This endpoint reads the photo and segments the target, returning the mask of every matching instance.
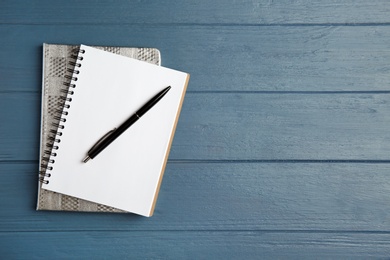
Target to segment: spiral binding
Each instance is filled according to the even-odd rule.
[[[71,52],[73,52],[70,56],[71,61],[67,62],[73,67],[66,70],[70,75],[65,75],[65,78],[69,80],[69,82],[63,82],[63,85],[67,87],[62,89],[61,88],[60,93],[65,95],[58,96],[62,101],[57,104],[58,108],[55,111],[55,115],[52,117],[57,121],[52,123],[52,126],[56,129],[50,129],[48,138],[49,142],[46,145],[46,149],[44,150],[44,154],[41,159],[41,170],[39,173],[39,181],[46,184],[50,181],[46,179],[51,177],[50,171],[53,170],[53,164],[55,164],[55,159],[52,159],[57,156],[56,150],[60,149],[58,143],[60,143],[62,134],[61,130],[66,127],[62,124],[66,122],[66,117],[69,112],[67,111],[70,107],[72,100],[71,96],[75,93],[73,89],[77,88],[74,82],[78,80],[77,76],[80,72],[77,68],[81,67],[80,61],[84,60],[81,55],[85,53],[85,50],[78,48]]]

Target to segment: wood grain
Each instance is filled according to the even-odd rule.
[[[244,230],[303,231],[373,231],[390,232],[390,207],[387,202],[390,191],[390,165],[386,163],[214,163],[176,163],[168,162],[163,180],[154,216],[150,219],[130,214],[110,214],[34,211],[36,203],[37,173],[38,166],[34,164],[25,164],[4,163],[0,164],[0,172],[3,178],[2,192],[8,195],[0,197],[0,207],[8,210],[0,211],[0,232],[19,231],[81,231],[92,230],[107,231],[149,231],[192,230],[237,231]]]
[[[9,0],[1,2],[0,15],[0,23],[23,24],[128,24],[136,23],[141,24],[206,24],[215,23],[227,25],[236,24],[302,24],[335,23],[345,24],[368,23],[389,23],[388,13],[390,9],[388,1],[384,0],[374,0],[370,1],[358,0],[345,0],[341,1],[325,0],[304,1],[300,0],[292,1],[288,0],[276,1],[263,0],[259,1],[250,0],[234,1],[217,0],[211,2],[206,0],[188,1],[173,0],[165,1],[130,1],[122,0],[113,2],[69,0],[62,4],[54,5],[49,0],[28,2],[17,0]]]
[[[388,161],[390,152],[390,134],[388,130],[390,109],[389,96],[377,94],[344,94],[340,95],[326,94],[267,94],[245,93],[187,93],[170,154],[169,160],[383,160]],[[15,160],[37,160],[39,151],[40,95],[29,93],[0,93],[0,111],[8,111],[0,114],[0,122],[9,122],[0,126],[0,130],[3,134],[0,138],[1,153],[0,160],[4,161]]]
[[[0,34],[7,36],[0,38],[0,59],[8,62],[0,64],[0,75],[1,91],[41,91],[42,42],[56,43],[148,47],[155,47],[161,50],[163,65],[192,73],[188,91],[308,91],[312,92],[325,91],[387,91],[390,84],[389,67],[390,53],[387,46],[390,39],[390,27],[364,26],[355,26],[351,27],[339,26],[246,27],[234,26],[173,26],[160,25],[150,26],[114,25],[110,26],[94,25],[66,26],[32,25],[2,25],[0,29]]]
[[[195,258],[210,259],[253,259],[273,257],[278,258],[290,258],[295,255],[301,258],[348,258],[359,257],[368,258],[377,257],[386,258],[390,252],[388,245],[390,238],[389,234],[342,233],[309,233],[259,232],[255,231],[225,232],[196,231],[178,232],[118,232],[113,231],[105,232],[65,232],[9,232],[0,233],[0,240],[9,242],[9,246],[0,249],[1,256],[8,259],[23,258],[28,255],[32,258],[41,259],[50,256],[69,259],[85,259],[93,255],[103,259],[109,258],[154,259],[191,259]],[[31,241],[24,245],[20,247],[20,241]]]

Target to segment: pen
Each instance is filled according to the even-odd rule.
[[[117,128],[110,131],[106,134],[88,151],[87,156],[83,160],[84,163],[91,159],[95,157],[110,144],[126,130],[140,118],[149,110],[159,101],[163,98],[163,96],[171,89],[170,85],[157,94],[152,98],[135,113],[129,118],[121,125]]]

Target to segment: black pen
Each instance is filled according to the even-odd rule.
[[[91,159],[95,157],[110,144],[126,130],[140,118],[158,102],[172,87],[168,86],[157,94],[152,98],[135,113],[129,118],[121,125],[117,128],[110,131],[106,134],[88,151],[87,156],[83,160],[84,163]]]

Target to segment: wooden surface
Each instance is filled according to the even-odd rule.
[[[390,28],[390,3],[384,0],[252,1],[76,1],[0,1],[0,171],[2,181],[0,187],[0,255],[6,259],[116,258],[217,259],[389,257],[390,253]],[[166,170],[154,216],[145,218],[130,214],[94,214],[35,211],[38,165],[42,53],[42,42],[52,43],[150,47],[161,49],[163,65],[189,72],[191,78]]]

